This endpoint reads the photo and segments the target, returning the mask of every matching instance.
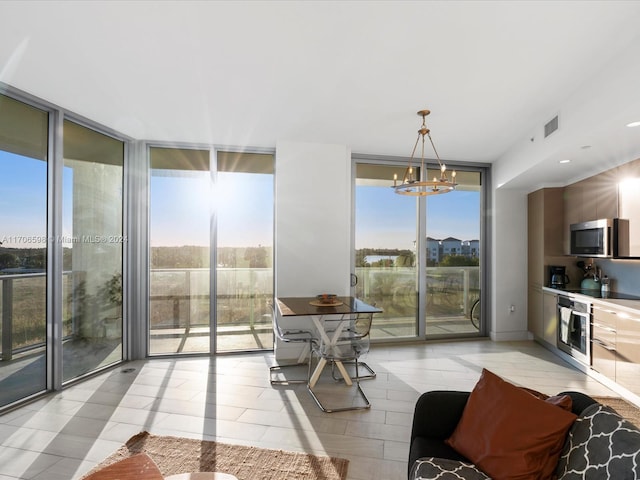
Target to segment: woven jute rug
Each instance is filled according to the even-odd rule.
[[[640,428],[640,409],[636,406],[621,398],[615,397],[608,397],[592,396],[595,400],[614,409],[619,415],[628,420],[636,426]]]
[[[129,456],[143,452],[152,458],[164,476],[180,473],[214,471],[232,474],[241,480],[346,480],[349,460],[344,459],[278,450],[264,449],[255,447],[234,445],[215,442],[167,436],[156,436],[144,431],[130,439],[117,451],[93,469],[90,473]]]

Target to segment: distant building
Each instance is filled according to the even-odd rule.
[[[427,237],[427,260],[432,262],[439,263],[444,256],[455,255],[465,256],[475,258],[479,257],[479,240],[467,240],[463,241],[453,237],[448,237],[444,239],[436,239],[431,237]]]
[[[441,241],[442,245],[442,250],[443,256],[456,255],[462,255],[462,241],[453,237],[447,237]]]
[[[479,257],[479,240],[467,240],[462,242],[462,255],[470,257],[475,258]]]
[[[441,257],[441,241],[437,239],[431,237],[427,237],[427,259],[437,263]]]

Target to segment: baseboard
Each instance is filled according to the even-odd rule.
[[[529,333],[528,331],[504,332],[495,332],[491,331],[490,334],[490,338],[494,341],[523,341],[530,340]]]

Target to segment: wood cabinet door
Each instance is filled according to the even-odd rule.
[[[616,347],[616,341],[617,315],[616,311],[596,304],[593,308],[592,349],[592,368],[612,380],[616,381],[616,362],[617,358]]]
[[[543,317],[543,340],[553,346],[557,346],[558,325],[557,295],[547,292],[543,292],[543,305],[542,309]]]
[[[598,194],[599,196],[598,187],[600,183],[597,176],[580,181],[579,185],[581,189],[581,220],[578,222],[584,222],[598,219],[597,212]]]
[[[570,254],[570,225],[576,223],[582,222],[583,217],[582,212],[582,187],[579,182],[575,184],[569,185],[564,189],[564,200],[563,204],[564,208],[564,226],[563,230],[564,240],[564,254]]]
[[[544,190],[538,190],[528,195],[528,218],[527,216],[528,228],[528,280],[530,284],[536,284],[543,285],[544,279]]]
[[[617,353],[616,364],[616,382],[625,388],[636,394],[640,394],[640,317],[625,314],[618,314],[617,321],[616,349]]]
[[[543,315],[542,311],[543,307],[543,299],[541,287],[530,285],[528,292],[529,292],[528,299],[528,329],[536,338],[544,338]]]

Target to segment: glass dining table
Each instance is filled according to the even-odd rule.
[[[318,335],[323,341],[330,345],[335,344],[344,328],[348,326],[351,316],[359,314],[372,314],[384,312],[380,308],[366,303],[354,297],[348,296],[338,296],[331,304],[322,304],[317,297],[276,297],[277,314],[284,318],[299,317],[307,317],[311,319]],[[314,387],[327,361],[320,361],[310,378],[309,385]],[[352,380],[342,362],[336,360],[335,364],[347,385],[352,385]],[[330,337],[324,324],[331,319],[331,335]]]

